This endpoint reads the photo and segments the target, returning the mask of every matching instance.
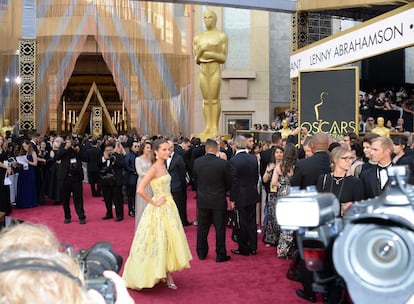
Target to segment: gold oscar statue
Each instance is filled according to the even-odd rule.
[[[282,129],[278,130],[281,133],[282,139],[287,139],[289,135],[293,134],[292,133],[292,131],[289,127],[289,124],[287,120],[285,119],[283,119],[282,122]]]
[[[2,128],[1,129],[1,134],[4,138],[5,137],[9,134],[6,134],[10,132],[9,136],[10,135],[13,135],[13,126],[10,125],[10,120],[8,119],[4,119],[4,124]]]
[[[379,135],[383,137],[390,138],[390,129],[384,126],[384,118],[382,117],[378,117],[377,120],[377,126],[371,130],[371,133],[374,133]]]
[[[208,138],[218,135],[218,126],[221,110],[220,100],[219,98],[221,83],[221,73],[220,64],[224,64],[227,58],[228,46],[228,40],[226,34],[216,29],[217,17],[213,11],[208,10],[204,14],[204,22],[206,27],[205,31],[194,37],[193,46],[196,63],[200,65],[200,73],[199,75],[201,92],[203,97],[203,112],[206,125],[204,130],[199,137]]]

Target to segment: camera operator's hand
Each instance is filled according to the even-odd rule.
[[[117,142],[115,147],[114,152],[118,153],[119,154],[125,155],[126,153],[126,152],[123,146],[120,142]]]
[[[112,271],[104,271],[103,274],[105,277],[109,279],[114,283],[116,292],[116,300],[115,304],[134,304],[135,302],[131,296],[129,294],[126,288],[122,278],[116,273]],[[93,289],[89,289],[91,290],[88,290],[88,294],[92,301],[97,304],[105,304],[105,301],[102,295],[97,291]]]

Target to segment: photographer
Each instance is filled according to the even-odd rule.
[[[61,250],[61,244],[51,230],[45,226],[23,223],[4,229],[0,234],[0,285],[1,303],[65,303],[82,304],[105,303],[104,297],[96,290],[88,290],[83,273],[76,259]],[[115,284],[117,304],[129,304],[134,303],[120,277],[114,271],[105,271],[103,275]]]
[[[105,220],[113,218],[112,208],[113,204],[115,207],[116,217],[115,221],[122,221],[124,216],[122,187],[124,183],[123,179],[124,161],[124,157],[125,151],[120,143],[116,143],[115,147],[113,143],[107,143],[105,147],[102,159],[101,168],[101,185],[106,208],[106,215],[101,219]]]
[[[83,188],[82,184],[83,178],[83,173],[81,161],[85,161],[84,154],[76,140],[73,140],[71,136],[67,136],[65,141],[61,146],[58,151],[56,151],[54,158],[56,161],[60,160],[61,162],[57,174],[58,184],[60,184],[61,196],[65,219],[63,223],[68,224],[71,222],[70,199],[71,193],[73,196],[75,210],[79,218],[80,224],[86,224],[86,218],[83,203]]]

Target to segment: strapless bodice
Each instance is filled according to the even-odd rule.
[[[170,187],[171,181],[171,177],[168,173],[164,175],[159,177],[152,180],[151,180],[150,184],[153,192],[154,197],[157,198],[164,197],[168,195],[171,195]]]

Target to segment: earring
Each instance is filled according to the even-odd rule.
[[[156,153],[155,158],[158,159],[158,154],[157,155]]]

